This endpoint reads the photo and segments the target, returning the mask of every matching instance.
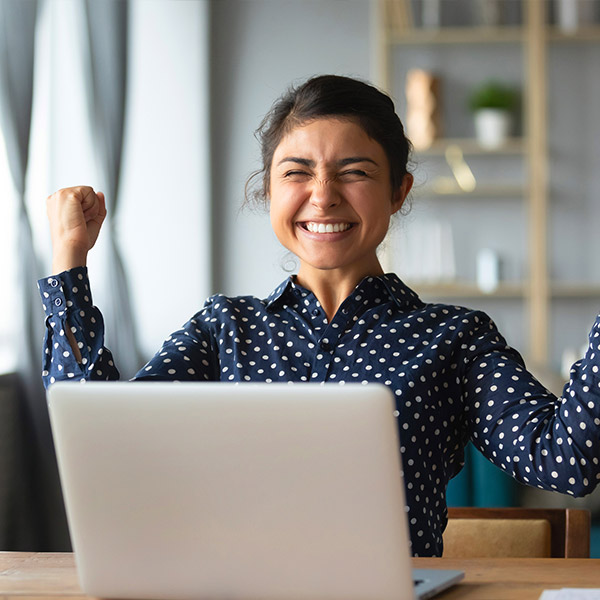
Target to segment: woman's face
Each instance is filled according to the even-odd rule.
[[[315,270],[342,270],[341,274],[359,279],[367,275],[382,273],[375,251],[387,232],[391,215],[400,208],[412,184],[412,176],[406,176],[401,189],[394,194],[391,187],[390,170],[386,154],[381,145],[369,137],[357,123],[349,119],[323,118],[296,127],[283,138],[273,155],[270,180],[270,212],[272,227],[280,242],[298,257],[301,263],[299,275],[307,276]]]

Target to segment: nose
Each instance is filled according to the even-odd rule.
[[[326,209],[333,207],[339,204],[341,200],[341,198],[334,182],[329,180],[321,180],[315,182],[313,189],[311,191],[311,197],[310,202],[315,208]]]

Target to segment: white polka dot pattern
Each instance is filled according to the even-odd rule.
[[[189,380],[384,383],[394,391],[406,485],[408,514],[414,555],[439,555],[442,550],[442,533],[446,523],[446,488],[449,480],[462,469],[465,444],[470,440],[495,464],[524,483],[573,495],[589,494],[600,478],[598,431],[600,423],[600,381],[597,352],[600,348],[600,326],[597,320],[590,336],[590,347],[583,360],[575,364],[562,398],[557,399],[528,373],[519,354],[505,343],[487,314],[455,306],[425,304],[393,274],[365,278],[344,302],[330,323],[314,294],[295,283],[293,277],[282,283],[266,301],[251,297],[212,296],[201,311],[165,341],[159,352],[137,373],[136,380]],[[38,282],[47,316],[43,379],[46,385],[58,379],[117,379],[119,375],[109,351],[103,347],[104,333],[101,313],[93,306],[85,269],[75,269]],[[76,361],[63,331],[70,326],[82,354],[81,365]]]

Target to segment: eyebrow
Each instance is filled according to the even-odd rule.
[[[371,163],[376,166],[379,166],[377,162],[368,157],[354,156],[356,157],[349,157],[341,159],[335,162],[335,166],[341,167],[356,163],[367,162]],[[291,157],[286,157],[279,161],[278,166],[286,162],[290,162],[313,168],[316,164],[314,160],[299,157],[289,156]]]

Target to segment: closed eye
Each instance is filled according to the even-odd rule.
[[[367,172],[359,169],[354,169],[350,170],[345,170],[338,175],[346,180],[349,179],[359,179],[366,178],[369,176]]]
[[[285,172],[283,175],[284,178],[295,178],[306,177],[310,176],[310,174],[304,171],[298,170],[292,170]]]

